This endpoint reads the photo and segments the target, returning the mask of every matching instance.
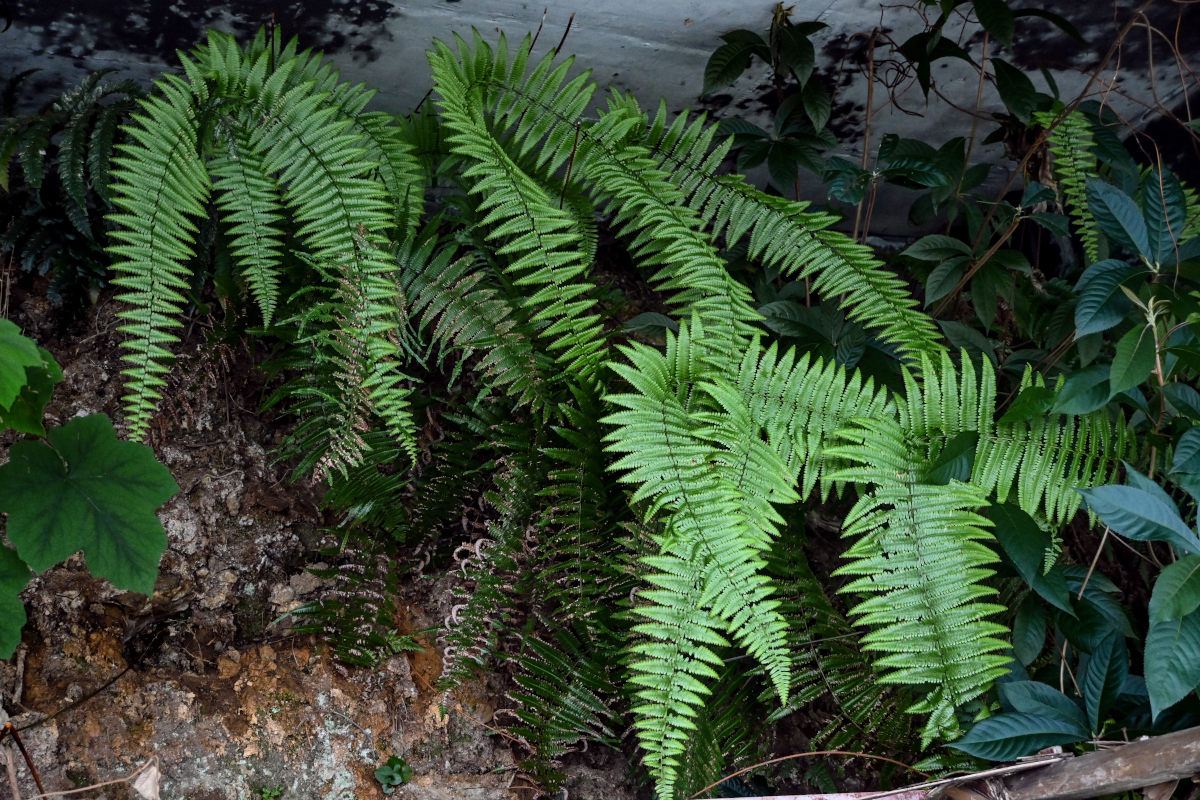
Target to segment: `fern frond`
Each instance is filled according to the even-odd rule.
[[[502,390],[519,404],[528,404],[547,409],[555,400],[549,383],[554,374],[554,361],[535,346],[532,335],[521,325],[514,306],[502,293],[486,285],[485,274],[473,256],[456,257],[452,249],[445,248],[435,253],[435,241],[431,238],[420,245],[404,242],[396,254],[399,285],[409,304],[407,313],[421,332],[427,332],[442,355],[453,348],[464,359],[479,355],[471,367],[484,381],[484,391]]]
[[[864,648],[883,653],[875,664],[891,670],[881,679],[886,682],[922,686],[929,693],[909,711],[930,714],[923,735],[924,744],[940,736],[953,737],[956,731],[955,708],[985,692],[1004,671],[1009,659],[996,653],[1007,646],[998,636],[1006,629],[985,618],[1004,609],[1000,605],[980,601],[996,593],[983,583],[997,557],[986,545],[988,521],[973,510],[987,504],[987,491],[954,480],[947,485],[928,485],[921,481],[929,460],[910,439],[914,433],[894,418],[859,419],[857,426],[842,432],[848,443],[836,452],[856,465],[840,472],[838,478],[870,485],[845,519],[843,535],[857,539],[845,553],[850,562],[835,572],[858,577],[841,590],[867,596],[850,610],[857,624],[873,628],[862,640]]]
[[[1077,109],[1065,112],[1060,110],[1036,112],[1033,118],[1042,126],[1051,129],[1047,139],[1054,163],[1054,172],[1062,198],[1079,236],[1086,262],[1090,264],[1100,260],[1100,230],[1090,210],[1086,190],[1087,179],[1098,174],[1097,158],[1092,150],[1093,138],[1087,115]]]
[[[228,133],[229,139],[215,154],[209,165],[217,195],[217,206],[226,216],[231,237],[230,248],[235,260],[242,265],[242,273],[258,303],[264,325],[272,324],[278,301],[280,279],[279,272],[283,257],[284,233],[280,224],[285,217],[280,197],[280,189],[267,169],[261,155],[251,145],[246,129],[240,125]]]
[[[728,149],[728,141],[712,147],[717,128],[699,119],[689,124],[683,115],[668,126],[663,106],[642,135],[655,164],[679,187],[684,202],[704,219],[714,236],[724,235],[728,247],[748,237],[748,256],[786,277],[811,278],[813,288],[828,297],[842,296],[840,304],[848,319],[863,323],[912,359],[922,354],[936,355],[944,350],[936,324],[921,310],[902,279],[886,269],[870,249],[829,228],[838,219],[832,215],[807,211],[808,205],[768,195],[736,176],[719,175],[716,171]]]
[[[157,83],[158,94],[142,101],[143,114],[136,114],[126,132],[128,141],[119,146],[120,155],[114,161],[114,205],[121,210],[108,218],[115,226],[109,251],[114,257],[115,284],[128,291],[118,297],[131,306],[117,315],[128,321],[120,329],[130,337],[121,344],[128,352],[122,357],[130,366],[122,372],[126,377],[125,410],[132,437],[144,437],[172,357],[168,347],[179,339],[169,330],[177,326],[190,276],[189,262],[194,255],[196,221],[202,214],[211,188],[199,146],[199,109],[194,105],[192,92],[183,81],[170,75]]]
[[[592,381],[607,352],[598,316],[593,312],[592,285],[582,278],[590,265],[582,259],[581,237],[572,215],[561,210],[540,183],[522,169],[489,128],[485,113],[490,100],[496,104],[525,92],[568,118],[578,116],[587,104],[590,88],[579,78],[563,86],[566,66],[550,70],[548,59],[527,78],[519,74],[524,62],[520,57],[512,65],[515,84],[505,96],[492,82],[497,75],[508,76],[507,49],[503,37],[497,55],[476,35],[473,49],[459,37],[457,55],[445,44],[438,41],[429,56],[451,150],[469,164],[462,175],[472,180],[472,193],[479,194],[489,238],[503,242],[497,251],[511,259],[506,269],[516,286],[533,287],[524,303],[546,346],[557,353],[558,363],[584,383]],[[555,118],[520,114],[518,129],[511,137],[518,156],[539,141]],[[503,105],[497,114],[503,119]]]

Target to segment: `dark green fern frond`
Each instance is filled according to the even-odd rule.
[[[1123,460],[1134,460],[1137,443],[1123,418],[1110,416],[1104,409],[1086,415],[1076,416],[1039,416],[1015,422],[987,422],[980,429],[980,444],[971,478],[972,482],[996,494],[999,501],[1004,502],[1015,491],[1018,504],[1030,515],[1060,524],[1069,521],[1079,509],[1082,497],[1075,489],[1101,485],[1114,481]],[[1027,369],[1019,388],[1045,387],[1044,379]],[[990,365],[986,363],[982,381],[985,385],[992,379]]]
[[[819,580],[808,564],[802,544],[795,536],[779,540],[768,555],[769,569],[779,589],[781,611],[789,620],[789,640],[793,655],[793,683],[788,703],[767,718],[772,722],[819,703],[815,710],[827,720],[812,737],[814,745],[831,748],[862,747],[871,752],[901,751],[912,742],[911,718],[901,712],[912,702],[904,693],[880,680],[881,672],[862,650],[859,634],[832,604],[825,581]]]
[[[633,647],[632,682],[645,687],[635,714],[648,765],[658,780],[660,795],[668,798],[686,736],[682,731],[709,690],[700,678],[716,676],[706,664],[721,662],[710,646],[723,640],[713,628],[724,629],[763,665],[781,698],[786,698],[790,667],[786,654],[786,626],[778,613],[760,553],[769,545],[776,525],[782,521],[772,504],[794,501],[793,476],[761,437],[760,429],[734,391],[706,366],[704,327],[695,319],[669,338],[665,354],[641,345],[622,348],[630,363],[611,366],[637,393],[608,395],[607,400],[621,409],[604,420],[616,429],[607,436],[610,451],[623,454],[610,468],[625,471],[620,480],[638,485],[632,500],[649,502],[646,517],[658,516],[665,524],[661,555],[644,557],[643,562],[657,573],[644,578],[659,588],[642,594],[654,603],[637,611],[649,620],[634,629],[658,641]],[[692,620],[681,628],[680,612],[691,608]],[[681,681],[688,691],[682,693],[669,681]]]
[[[158,93],[142,101],[143,114],[137,114],[126,131],[129,141],[119,146],[120,155],[114,161],[114,205],[122,211],[109,217],[115,226],[109,251],[114,257],[115,284],[128,291],[118,297],[131,306],[119,315],[128,322],[119,328],[131,338],[121,343],[127,352],[125,411],[132,436],[144,436],[172,356],[168,347],[179,339],[169,331],[177,326],[191,276],[187,265],[194,256],[195,220],[201,216],[210,191],[209,177],[199,151],[199,121],[189,85],[171,75],[157,83]]]
[[[502,391],[518,404],[530,403],[539,408],[547,408],[554,402],[549,383],[554,375],[554,361],[536,346],[530,331],[519,323],[520,317],[513,305],[502,293],[487,284],[487,274],[473,255],[457,257],[450,247],[435,252],[434,238],[428,238],[420,246],[407,242],[401,245],[396,256],[400,288],[409,305],[407,314],[421,332],[430,335],[442,361],[448,351],[455,350],[463,360],[477,356],[471,367],[482,379],[485,391]]]
[[[840,305],[848,319],[863,323],[912,358],[922,353],[934,355],[944,350],[937,327],[909,293],[905,282],[882,265],[869,248],[858,244],[845,235],[828,229],[838,218],[828,214],[807,211],[808,205],[768,195],[736,176],[720,175],[716,170],[729,146],[728,142],[712,147],[716,125],[706,125],[702,118],[689,124],[683,115],[669,125],[663,107],[642,134],[655,162],[682,191],[684,203],[701,215],[715,236],[723,234],[729,247],[748,237],[750,258],[786,277],[811,278],[813,288],[827,298],[843,297]]]
[[[564,627],[554,632],[551,642],[535,636],[526,637],[511,660],[517,669],[513,679],[517,687],[508,696],[518,705],[509,711],[519,721],[511,728],[534,751],[536,764],[531,763],[535,776],[552,781],[560,776],[553,774],[538,774],[551,771],[556,760],[576,747],[580,741],[616,745],[618,738],[619,723],[609,704],[618,695],[612,674],[616,666],[607,647],[587,646],[586,640]]]
[[[217,196],[217,207],[224,213],[229,224],[230,248],[236,260],[243,265],[243,275],[257,301],[265,326],[272,323],[279,298],[280,270],[284,252],[284,233],[280,224],[285,218],[278,185],[266,168],[261,155],[251,146],[245,127],[239,126],[228,134],[230,138],[215,154],[209,166]]]
[[[551,70],[547,59],[527,78],[522,74],[524,58],[517,58],[511,67],[516,78],[508,96],[498,92],[492,81],[507,76],[506,44],[502,39],[498,56],[476,35],[473,52],[464,40],[457,38],[458,56],[445,43],[437,42],[430,58],[450,148],[468,164],[462,176],[471,180],[473,193],[481,194],[480,204],[489,238],[501,242],[497,252],[510,258],[507,270],[516,286],[531,288],[524,302],[532,323],[540,324],[540,337],[564,368],[583,382],[592,381],[606,354],[605,341],[590,293],[593,285],[582,279],[590,265],[582,258],[582,239],[571,214],[561,210],[542,184],[519,166],[516,158],[540,141],[556,118],[539,114],[520,115],[517,129],[511,136],[517,157],[508,153],[490,129],[485,113],[489,101],[498,102],[527,93],[569,119],[583,112],[591,90],[581,79],[563,85],[567,65]],[[503,118],[506,109],[502,105],[497,114]]]

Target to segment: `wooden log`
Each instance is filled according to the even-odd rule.
[[[1200,773],[1200,726],[1143,740],[1057,762],[1040,769],[1008,777],[1003,782],[1007,800],[1084,800],[1107,794],[1138,789],[1171,780],[1187,778]]]

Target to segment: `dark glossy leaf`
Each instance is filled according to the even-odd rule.
[[[1200,680],[1200,609],[1180,618],[1151,624],[1146,638],[1145,649],[1145,678],[1153,716],[1177,703],[1195,689]]]
[[[985,512],[985,516],[993,522],[993,531],[997,540],[1023,580],[1041,597],[1067,614],[1074,614],[1065,577],[1059,569],[1044,573],[1045,556],[1051,538],[1029,514],[1013,503],[992,504]]]
[[[1051,686],[1037,681],[1027,680],[1006,682],[996,685],[1002,706],[1007,710],[1052,717],[1073,725],[1082,727],[1086,725],[1085,719],[1079,706],[1076,702]]]
[[[831,158],[827,164],[823,178],[828,184],[828,194],[830,198],[853,204],[857,203],[863,199],[870,184],[872,177],[871,173],[844,159],[838,158]]]
[[[1070,21],[1060,15],[1041,8],[1022,8],[1013,10],[1014,17],[1035,17],[1045,19],[1057,27],[1081,45],[1086,45],[1087,43],[1078,30]]]
[[[9,407],[27,381],[26,372],[27,367],[39,368],[42,364],[42,358],[34,341],[22,335],[18,326],[7,319],[0,318],[0,409]]]
[[[1088,738],[1089,734],[1085,728],[1054,717],[1020,712],[999,714],[976,723],[963,738],[949,745],[970,755],[992,761],[1011,761],[1021,756],[1028,755],[1048,746],[1068,744]]]
[[[745,70],[748,66],[750,58],[755,51],[756,45],[751,41],[743,39],[734,39],[718,47],[709,58],[705,68],[702,94],[708,94],[733,83]]]
[[[1176,263],[1177,244],[1181,241],[1187,218],[1187,200],[1180,182],[1172,172],[1155,166],[1151,168],[1143,181],[1141,195],[1141,207],[1147,226],[1151,260],[1158,263]]]
[[[8,513],[7,535],[25,561],[39,573],[82,549],[91,572],[121,588],[152,594],[159,559],[166,546],[166,535],[154,512],[179,489],[165,467],[158,463],[149,447],[118,439],[109,419],[102,414],[73,419],[66,426],[49,430],[49,446],[41,441],[18,441],[10,450],[10,462],[0,467],[0,509]]]
[[[1092,412],[1106,405],[1109,398],[1108,381],[1110,369],[1109,365],[1094,365],[1071,374],[1064,383],[1055,400],[1051,412],[1072,415],[1078,415]]]
[[[1011,45],[1015,28],[1015,19],[1012,11],[1005,0],[973,0],[975,12],[981,26],[994,38],[1006,45]]]
[[[1184,617],[1200,607],[1200,555],[1190,555],[1166,566],[1160,573],[1155,583],[1149,606],[1149,618],[1152,623],[1163,622]]]
[[[804,30],[794,26],[788,26],[778,30],[777,44],[779,56],[786,66],[793,72],[798,83],[807,87],[815,62],[815,50]],[[819,128],[823,125],[814,125]]]
[[[1084,698],[1091,730],[1095,733],[1099,733],[1104,713],[1111,708],[1119,694],[1128,674],[1128,654],[1124,637],[1115,631],[1102,638],[1082,664],[1079,682]]]
[[[1143,267],[1138,267],[1116,259],[1108,259],[1092,265],[1085,270],[1075,288],[1079,298],[1075,311],[1076,338],[1107,330],[1121,322],[1133,304],[1120,288],[1122,284],[1134,277],[1147,272]]]
[[[1165,397],[1178,413],[1196,422],[1200,422],[1200,393],[1193,387],[1178,381],[1166,384],[1162,390]]]
[[[1037,212],[1029,215],[1029,218],[1037,224],[1056,236],[1070,236],[1070,231],[1069,217],[1067,215],[1047,212]]]
[[[1175,473],[1183,473],[1200,474],[1200,426],[1188,429],[1176,442],[1170,472]]]
[[[1017,119],[1026,124],[1030,124],[1032,115],[1037,105],[1037,92],[1032,82],[1025,73],[1002,59],[994,58],[992,62],[997,89],[1005,106]]]
[[[38,347],[38,351],[42,359],[41,367],[26,367],[26,376],[28,381],[6,411],[0,407],[0,430],[7,428],[20,432],[42,436],[46,433],[43,423],[44,409],[52,394],[54,387],[63,377],[61,370],[48,350]]]
[[[735,145],[741,145],[746,139],[770,139],[769,133],[761,128],[739,117],[722,118],[718,123],[718,135],[735,137]]]
[[[1112,241],[1122,245],[1139,257],[1148,258],[1152,255],[1146,225],[1142,212],[1130,197],[1118,188],[1102,180],[1094,178],[1088,181],[1087,188],[1089,207],[1103,233]]]
[[[997,362],[995,350],[995,342],[988,338],[973,327],[962,323],[949,320],[937,320],[938,324],[952,347],[958,349],[964,350],[973,358],[985,357],[994,364]]]
[[[805,85],[801,95],[805,110],[815,129],[823,129],[829,121],[832,109],[832,99],[820,80],[809,80]]]
[[[1142,384],[1150,375],[1155,366],[1157,353],[1154,332],[1148,327],[1143,326],[1129,330],[1118,342],[1114,353],[1109,381],[1110,397]]]
[[[970,255],[970,248],[966,243],[954,237],[937,234],[930,234],[919,239],[899,254],[924,261],[941,261],[957,255]]]
[[[1053,389],[1043,386],[1029,386],[1022,390],[1000,419],[999,423],[1013,423],[1030,419],[1042,417],[1050,411],[1055,399],[1055,393]]]
[[[680,324],[674,319],[666,315],[656,312],[641,312],[623,323],[623,327],[628,330],[636,330],[657,333],[661,333],[667,330],[677,332]]]
[[[1169,543],[1184,552],[1200,553],[1200,541],[1180,517],[1175,506],[1165,494],[1160,495],[1134,486],[1107,485],[1088,489],[1077,489],[1083,496],[1089,509],[1115,532],[1127,538],[1143,541],[1160,541]]]
[[[1012,633],[1012,643],[1015,656],[1023,666],[1028,666],[1040,655],[1045,645],[1047,618],[1046,611],[1033,593],[1026,595],[1018,607],[1014,619]]]
[[[961,278],[968,263],[968,258],[964,256],[959,256],[942,261],[930,274],[926,282],[924,304],[926,308],[950,293],[958,283]]]
[[[977,431],[965,431],[955,436],[946,443],[936,459],[929,466],[924,477],[925,482],[934,485],[946,485],[953,481],[967,482],[970,478],[974,463],[979,436]]]
[[[1026,186],[1019,204],[1021,208],[1027,209],[1037,204],[1047,202],[1053,201],[1056,196],[1054,190],[1036,181],[1030,181]]]

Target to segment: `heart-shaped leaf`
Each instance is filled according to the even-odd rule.
[[[4,545],[0,545],[0,658],[7,659],[11,657],[21,640],[21,632],[26,620],[25,608],[19,596],[27,585],[31,577],[30,569],[14,550]]]
[[[41,441],[20,441],[11,446],[9,462],[0,467],[0,509],[8,513],[7,535],[25,561],[39,573],[82,549],[91,572],[121,588],[152,594],[159,559],[166,546],[166,535],[154,512],[179,489],[166,468],[157,462],[148,446],[119,440],[106,415],[93,415],[76,419],[48,433],[49,445]]]
[[[26,374],[26,367],[39,367],[42,363],[42,358],[35,343],[30,339],[22,335],[19,328],[9,320],[0,318],[0,409],[5,409],[9,407],[27,381]]]

